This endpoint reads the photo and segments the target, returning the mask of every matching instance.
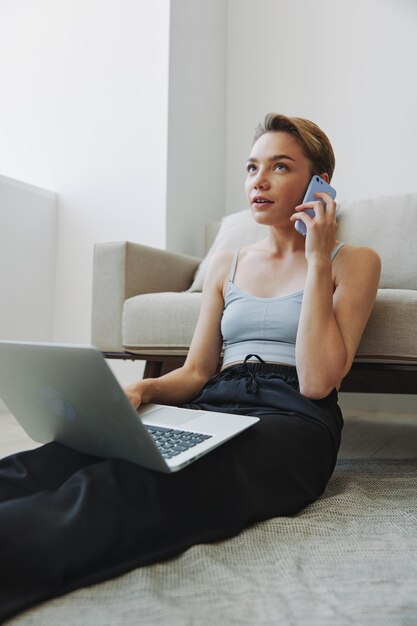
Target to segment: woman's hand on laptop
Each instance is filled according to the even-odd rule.
[[[124,391],[127,395],[128,399],[135,409],[137,409],[141,403],[142,399],[142,391],[141,387],[140,382],[136,382],[124,387]]]

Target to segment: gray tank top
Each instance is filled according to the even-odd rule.
[[[295,366],[295,344],[304,289],[285,296],[268,298],[253,296],[239,289],[234,283],[234,279],[240,250],[234,252],[225,299],[225,304],[221,324],[221,329],[224,345],[224,353],[223,366],[234,362],[243,361],[248,354],[257,354],[265,361],[286,363]],[[331,254],[332,261],[344,243],[341,242],[336,245]]]

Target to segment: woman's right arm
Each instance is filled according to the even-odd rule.
[[[224,306],[223,289],[229,270],[232,258],[232,250],[224,250],[217,253],[209,266],[204,283],[200,313],[189,351],[184,366],[158,378],[149,378],[141,380],[126,387],[125,391],[130,401],[134,407],[150,402],[177,406],[191,400],[211,377],[216,373],[222,348],[222,339],[220,326]]]

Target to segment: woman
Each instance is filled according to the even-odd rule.
[[[375,300],[380,272],[380,259],[373,250],[336,242],[335,203],[328,194],[318,194],[317,201],[300,204],[313,173],[330,182],[334,167],[334,154],[325,134],[311,121],[270,114],[258,128],[247,166],[246,192],[255,221],[270,226],[267,239],[237,251],[220,251],[212,262],[205,281],[200,315],[185,366],[160,378],[141,380],[125,389],[133,405],[152,402],[259,416],[256,425],[177,473],[168,475],[148,470],[124,461],[96,459],[55,444],[5,458],[0,465],[0,540],[3,548],[0,563],[0,619],[4,619],[32,604],[79,587],[113,577],[138,566],[172,557],[194,544],[233,536],[253,521],[297,513],[322,494],[335,466],[343,420],[337,401],[337,390],[348,371]],[[295,219],[304,221],[307,231],[305,238],[294,229]],[[223,341],[225,349],[222,371],[216,375]],[[302,211],[307,207],[316,210],[314,219]]]

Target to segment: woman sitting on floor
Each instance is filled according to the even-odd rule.
[[[133,406],[149,402],[258,416],[257,424],[179,472],[169,475],[148,470],[126,461],[97,459],[54,443],[9,457],[0,462],[0,579],[0,620],[4,619],[33,604],[68,591],[117,576],[136,567],[173,557],[195,544],[234,536],[249,524],[276,516],[293,515],[317,499],[323,492],[335,467],[343,423],[337,393],[342,379],[348,372],[375,300],[380,274],[380,259],[374,250],[336,241],[335,201],[326,193],[318,193],[316,201],[300,205],[312,175],[319,175],[329,183],[334,169],[334,153],[326,135],[311,121],[270,114],[258,128],[247,165],[246,191],[254,220],[269,227],[266,239],[238,250],[223,250],[214,257],[205,279],[200,316],[186,362],[181,368],[159,378],[141,380],[125,389]],[[297,218],[306,225],[305,238],[293,227]],[[223,344],[225,348],[222,370],[216,374]],[[314,218],[303,212],[307,208],[315,208]]]

